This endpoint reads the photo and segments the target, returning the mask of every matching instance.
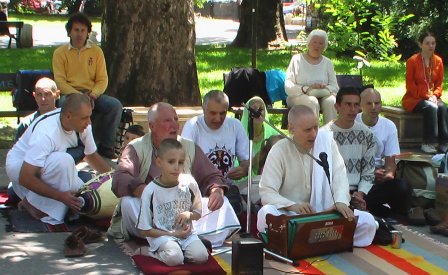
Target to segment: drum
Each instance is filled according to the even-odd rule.
[[[85,185],[81,187],[79,191],[78,196],[83,199],[84,203],[83,207],[81,209],[80,214],[87,216],[94,219],[111,218],[115,208],[119,201],[119,200],[112,191],[111,189],[113,170],[99,175],[88,181]]]
[[[32,48],[33,46],[33,29],[32,25],[28,24],[24,24],[24,25],[21,31],[20,41],[22,49],[23,48]]]

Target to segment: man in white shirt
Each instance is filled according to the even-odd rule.
[[[373,217],[370,213],[356,210],[353,212],[349,207],[350,197],[345,165],[336,143],[332,138],[332,133],[318,129],[318,120],[316,115],[309,107],[302,105],[296,105],[291,108],[288,117],[288,127],[295,143],[287,139],[280,140],[272,148],[268,155],[260,182],[260,195],[263,206],[258,213],[257,229],[262,233],[267,228],[266,219],[267,214],[279,215],[310,214],[335,209],[342,214],[345,218],[352,219],[356,216],[358,217],[354,238],[354,246],[364,247],[371,244],[375,235],[377,226]],[[319,156],[320,152],[327,152],[331,183],[329,185],[323,169],[309,155]]]
[[[248,171],[249,149],[249,142],[245,131],[240,121],[236,119],[226,117],[227,111],[229,107],[229,100],[226,94],[217,90],[212,90],[205,95],[203,101],[203,108],[204,114],[193,118],[187,121],[183,128],[181,136],[191,140],[200,147],[213,164],[220,170],[225,177],[234,180],[238,180],[247,175]],[[235,162],[237,158],[239,166],[235,167]]]
[[[78,146],[78,138],[84,145],[85,160],[94,169],[101,173],[111,171],[110,167],[97,152],[90,126],[90,119],[92,108],[88,98],[80,94],[75,94],[68,97],[62,108],[49,112],[35,120],[21,138],[8,153],[6,161],[6,167],[7,175],[13,183],[14,192],[22,199],[20,204],[35,218],[53,225],[63,223],[65,215],[68,209],[79,212],[82,206],[82,200],[74,195],[83,184],[83,181],[79,178],[73,157],[66,150]]]
[[[388,217],[392,211],[406,216],[410,208],[412,188],[402,180],[395,177],[396,165],[395,156],[400,154],[400,150],[396,126],[392,121],[379,115],[381,111],[381,96],[379,92],[373,88],[366,88],[361,93],[361,106],[362,112],[357,115],[356,120],[366,126],[373,132],[376,144],[375,163],[375,183],[365,198],[370,212],[377,216]],[[386,202],[390,207],[384,206]]]

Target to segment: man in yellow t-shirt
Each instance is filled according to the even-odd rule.
[[[98,147],[98,151],[103,157],[110,158],[117,158],[114,150],[116,131],[120,122],[122,110],[122,105],[119,100],[110,96],[104,94],[108,84],[108,77],[106,68],[106,64],[103,52],[100,47],[87,40],[92,30],[92,25],[87,16],[81,13],[78,13],[71,16],[66,25],[67,34],[70,38],[70,42],[66,45],[61,46],[55,50],[53,57],[53,68],[55,81],[62,94],[61,103],[63,102],[66,95],[77,93],[82,93],[90,98],[93,108],[92,124],[95,141]]]

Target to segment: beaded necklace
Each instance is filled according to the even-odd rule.
[[[430,69],[429,74],[429,78],[427,78],[426,73],[426,68],[424,60],[423,55],[420,56],[422,57],[423,73],[424,79],[427,86],[427,88],[428,94],[432,95],[433,92],[431,91],[430,86],[430,82],[432,78],[432,65],[433,67],[432,56],[429,60],[429,65]]]

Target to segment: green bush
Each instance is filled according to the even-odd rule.
[[[398,62],[402,56],[394,51],[398,47],[394,33],[397,24],[401,24],[413,16],[404,14],[401,15],[388,13],[381,5],[378,1],[362,0],[325,0],[319,7],[322,18],[319,26],[328,30],[330,42],[335,50],[349,56],[358,51],[365,53],[369,58],[392,62]]]

